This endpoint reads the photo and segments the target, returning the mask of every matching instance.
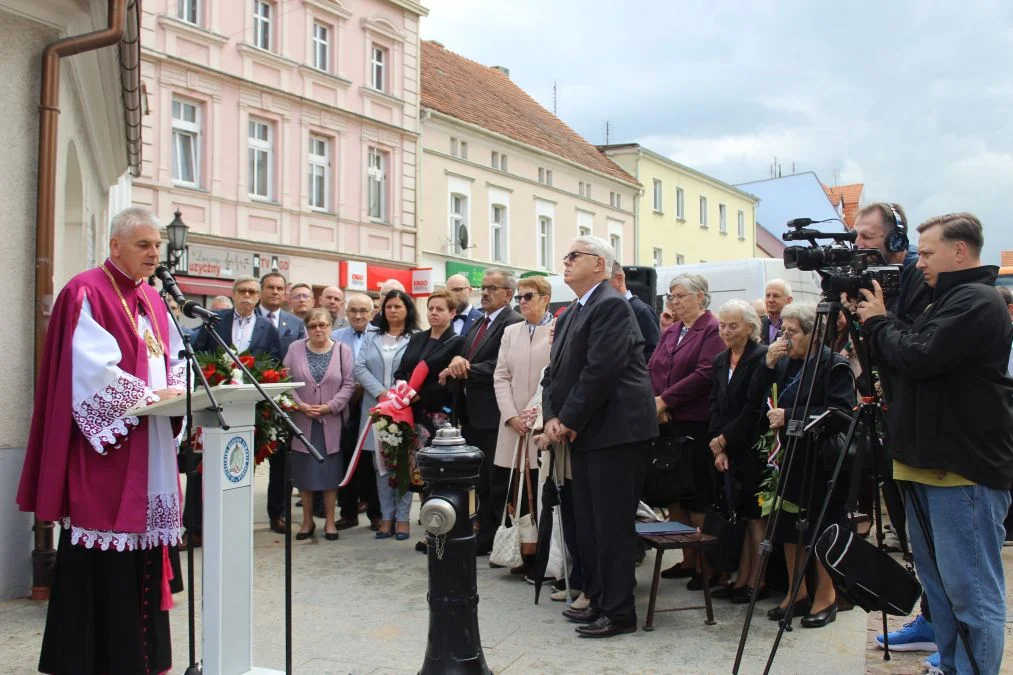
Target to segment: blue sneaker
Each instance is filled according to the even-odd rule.
[[[933,669],[940,670],[941,657],[939,652],[937,651],[925,659],[922,663],[924,666],[928,668],[931,673]]]
[[[916,619],[906,624],[899,630],[890,632],[888,636],[890,649],[898,652],[917,651],[924,651],[933,652],[937,650],[934,640],[934,631],[931,624],[920,615]],[[883,634],[879,634],[874,638],[878,647],[884,648]]]

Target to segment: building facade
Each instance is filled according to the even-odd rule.
[[[514,270],[518,275],[562,273],[562,257],[575,237],[589,233],[611,241],[624,265],[634,263],[634,200],[639,188],[637,181],[512,83],[505,68],[483,66],[449,51],[437,42],[422,42],[422,191],[421,212],[422,247],[421,266],[431,267],[436,285],[454,273],[466,273],[474,286],[481,284],[482,269],[493,266]]]
[[[635,204],[637,231],[635,246],[636,264],[654,267],[749,258],[754,256],[757,197],[676,162],[638,144],[600,146],[602,151],[639,181],[644,187]]]
[[[49,44],[65,38],[108,28],[108,3],[83,3],[72,0],[0,0],[0,86],[4,92],[0,107],[5,126],[4,161],[0,166],[0,187],[5,195],[5,257],[9,302],[0,330],[5,356],[5,384],[0,399],[5,414],[0,418],[0,493],[7,497],[0,519],[0,599],[27,596],[32,588],[32,514],[20,513],[14,503],[25,452],[34,396],[35,332],[42,337],[54,297],[70,277],[101,262],[107,256],[109,216],[123,205],[114,193],[123,176],[136,162],[141,146],[136,134],[128,142],[128,126],[135,121],[127,110],[125,90],[138,91],[139,78],[126,66],[137,63],[137,53],[127,45],[137,43],[139,16],[126,8],[125,32],[119,43],[60,59],[57,98],[49,104],[59,110],[53,154],[48,160],[40,149],[40,106],[43,54]],[[54,195],[44,198],[53,210],[48,223],[37,208],[39,166],[53,166]],[[38,294],[36,262],[50,256],[52,294]],[[45,253],[36,248],[42,227],[52,232],[53,250]],[[41,305],[44,321],[36,321],[36,305]]]
[[[144,4],[143,78],[147,88],[149,113],[145,118],[146,158],[133,189],[133,202],[150,206],[165,219],[178,208],[190,229],[189,248],[181,266],[183,290],[198,296],[229,292],[234,277],[278,269],[290,279],[319,287],[339,283],[341,261],[405,270],[417,264],[417,180],[419,88],[418,27],[427,10],[412,0],[150,0]]]

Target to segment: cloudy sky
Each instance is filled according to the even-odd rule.
[[[558,115],[593,144],[605,142],[605,121],[610,122],[610,142],[637,142],[732,184],[767,178],[775,156],[783,172],[812,170],[826,184],[864,182],[866,200],[888,199],[903,204],[913,224],[939,213],[968,210],[977,214],[986,226],[986,262],[997,263],[1000,249],[1013,249],[1013,6],[1011,0],[953,2],[760,0],[422,0],[431,12],[422,24],[422,35],[483,64],[508,66],[512,79],[550,110],[556,82]]]

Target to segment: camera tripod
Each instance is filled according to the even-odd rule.
[[[857,512],[857,496],[863,455],[872,456],[871,470],[876,487],[873,510],[879,550],[885,550],[881,503],[878,485],[887,466],[883,449],[876,431],[881,410],[873,384],[871,365],[867,349],[860,339],[857,318],[828,294],[818,306],[810,343],[800,374],[799,389],[785,427],[786,444],[772,510],[760,548],[755,579],[764,578],[773,546],[772,539],[784,510],[784,493],[792,472],[801,461],[803,481],[801,507],[797,522],[798,538],[792,578],[785,614],[781,620],[763,672],[769,673],[785,630],[790,631],[794,607],[825,518],[830,507],[834,491],[851,448],[857,439],[858,444],[851,470],[851,482],[846,510],[850,517]],[[834,368],[847,366],[831,362],[837,336],[837,318],[843,312],[861,367],[858,388],[866,393],[850,413],[830,408],[814,420],[809,420],[816,383],[824,376],[829,378]],[[819,458],[807,446],[817,442],[842,425],[839,420],[847,420],[847,430],[826,485],[826,494],[814,519],[810,505],[817,480]],[[756,602],[754,593],[748,606],[732,672],[738,675]],[[886,610],[882,614],[884,641],[884,660],[890,660]],[[803,398],[801,389],[807,384],[808,389]],[[837,418],[836,427],[830,424],[831,418]],[[802,416],[796,414],[801,404]],[[812,532],[807,542],[806,531]]]

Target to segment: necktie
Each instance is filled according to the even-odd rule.
[[[268,317],[274,327],[278,329],[278,317],[277,312],[273,311],[269,313]]]
[[[469,351],[468,360],[471,361],[477,352],[483,337],[492,321],[488,318],[484,318],[476,333],[474,341],[473,341]]]

